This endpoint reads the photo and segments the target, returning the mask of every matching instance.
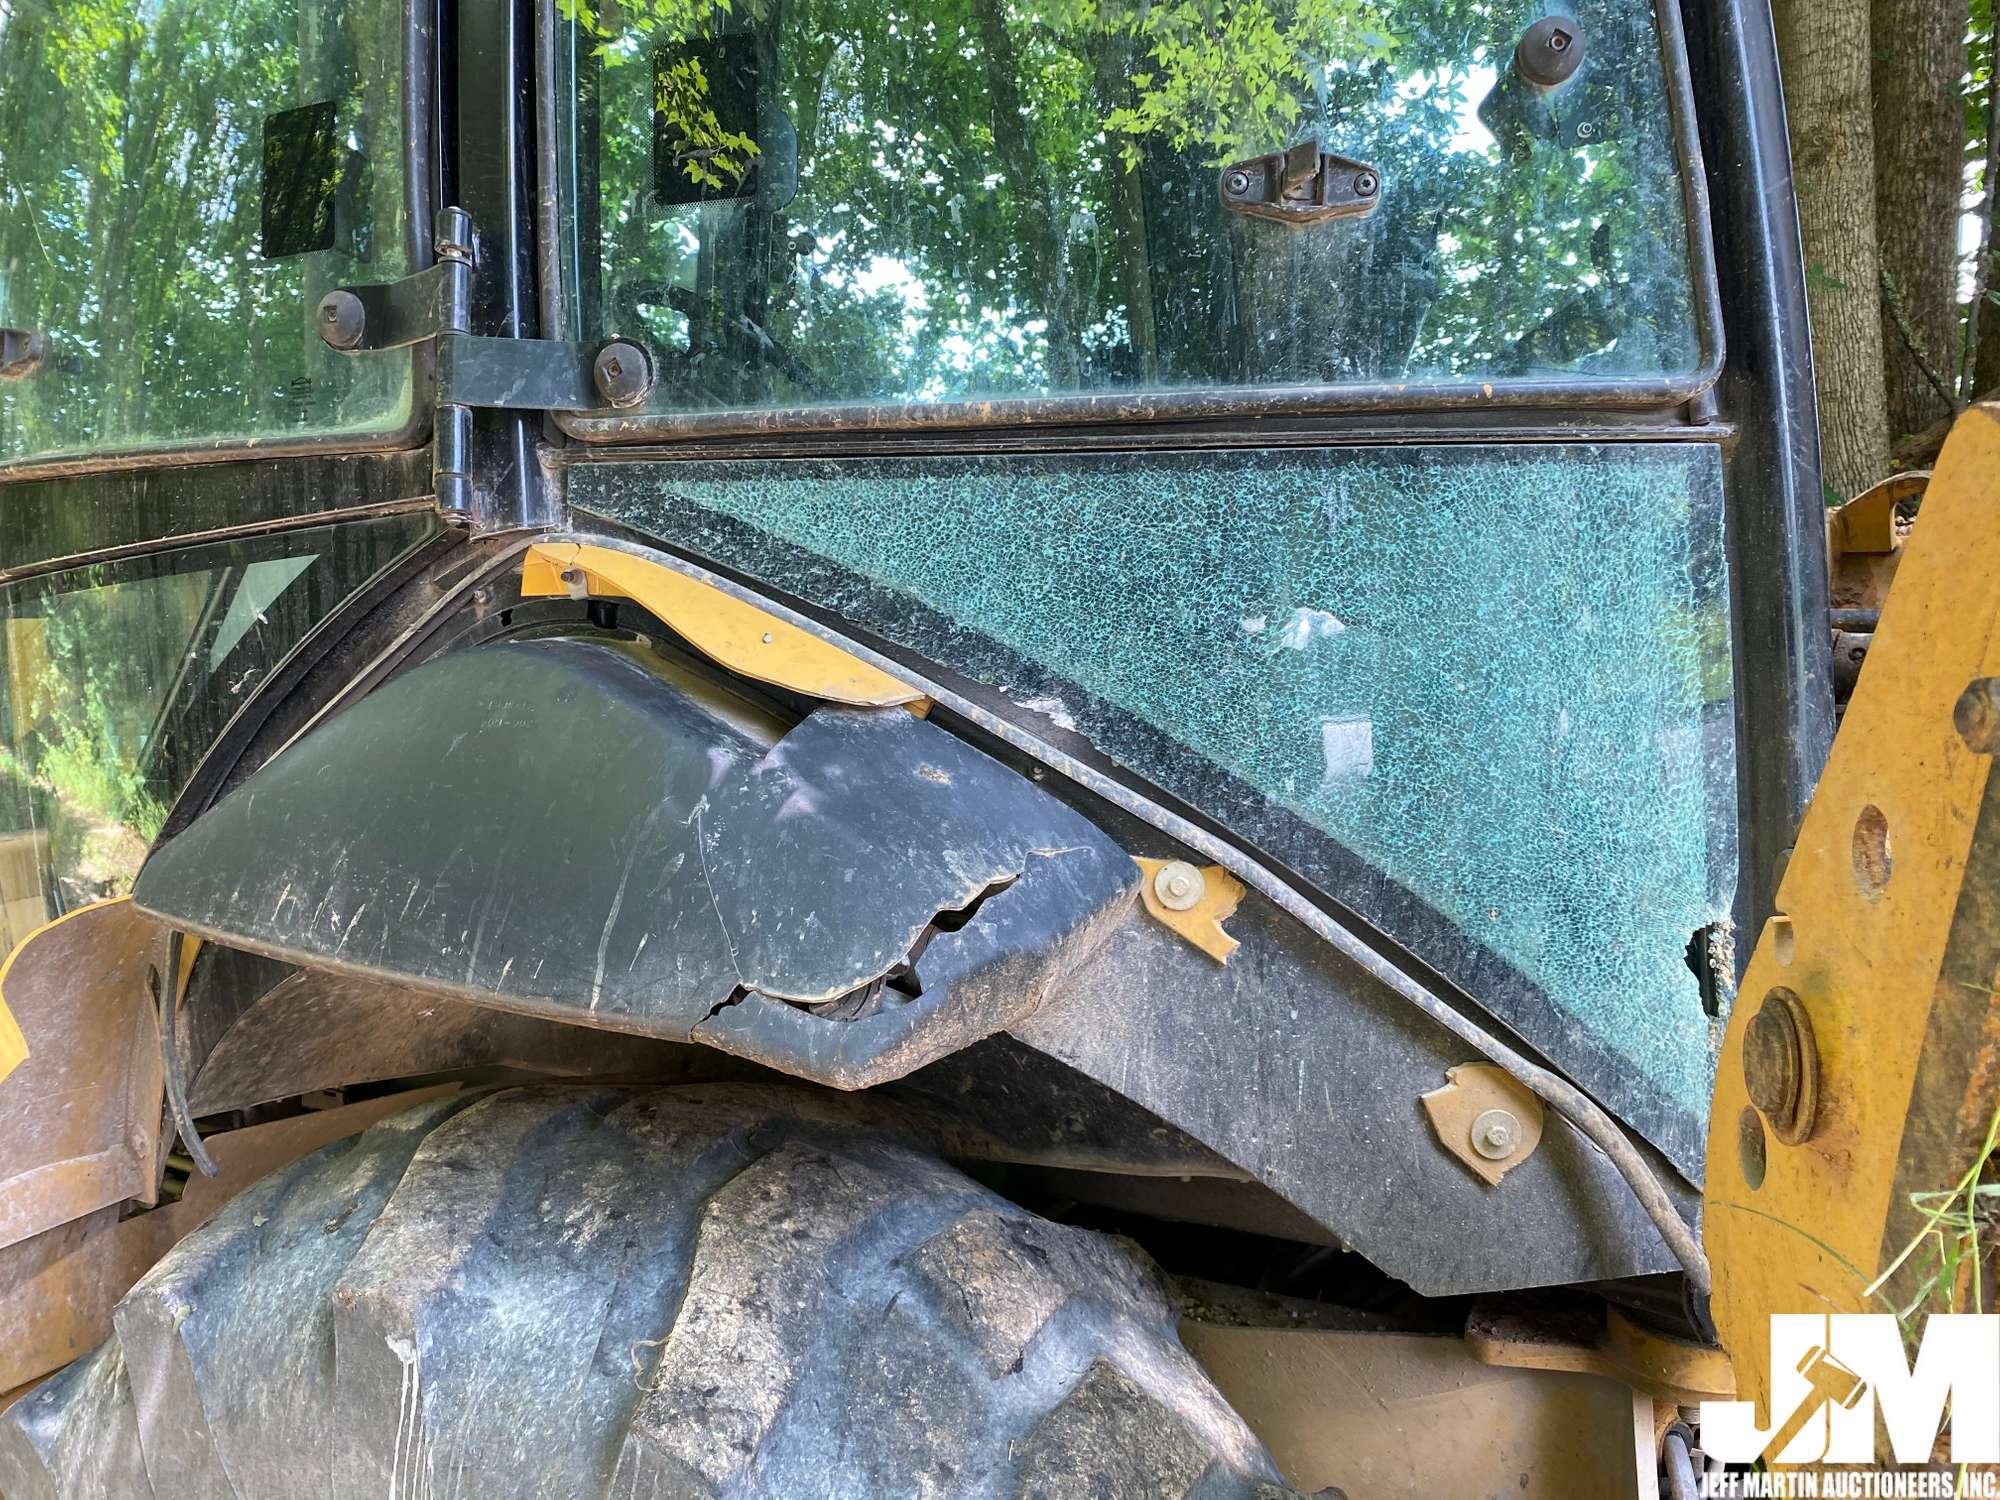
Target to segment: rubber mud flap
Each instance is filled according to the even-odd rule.
[[[120,1304],[114,1339],[0,1416],[0,1491],[13,1500],[137,1496],[166,1500],[366,1494],[498,1497],[652,1496],[784,1500],[881,1496],[1262,1500],[1291,1496],[1262,1447],[1178,1342],[1173,1315],[1151,1264],[1107,1237],[1045,1221],[987,1190],[893,1131],[842,1122],[827,1097],[781,1088],[705,1084],[678,1088],[542,1087],[431,1101],[281,1170],[244,1195],[162,1261]]]

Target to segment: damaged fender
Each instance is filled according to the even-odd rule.
[[[1137,867],[1087,819],[970,745],[902,709],[821,708],[768,745],[651,669],[646,649],[601,640],[541,639],[472,646],[398,676],[279,756],[150,858],[133,892],[139,908],[204,937],[308,966],[387,978],[524,1014],[679,1041],[695,1040],[841,1089],[894,1079],[1032,1014],[1057,975],[1081,962],[1133,901]]]

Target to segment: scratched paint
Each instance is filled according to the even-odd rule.
[[[571,502],[757,575],[1012,695],[1025,710],[1059,700],[1050,731],[1073,729],[1128,767],[1229,821],[1401,937],[1560,1059],[1578,1030],[1678,1107],[1698,1111],[1709,1089],[1711,1031],[1684,957],[1692,930],[1728,915],[1736,867],[1732,686],[1718,458],[1709,445],[1490,447],[605,466],[574,474]]]

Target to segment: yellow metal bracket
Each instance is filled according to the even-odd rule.
[[[1544,1108],[1540,1099],[1495,1064],[1473,1062],[1447,1069],[1445,1086],[1418,1096],[1440,1144],[1489,1185],[1497,1186],[1507,1172],[1533,1156],[1544,1131]]]
[[[907,706],[920,713],[929,705],[920,691],[802,629],[654,560],[599,545],[566,543],[538,543],[526,551],[520,588],[525,597],[563,596],[630,599],[650,611],[713,661],[740,675],[828,701],[864,707]]]
[[[1199,869],[1183,861],[1133,857],[1143,873],[1141,896],[1147,911],[1170,930],[1223,965],[1240,945],[1221,925],[1235,912],[1245,893],[1244,885],[1219,865]]]
[[[1888,1312],[1899,1285],[1873,1295],[1870,1285],[1924,1226],[1911,1199],[1951,1189],[1978,1159],[2000,1094],[2000,786],[1982,704],[2000,721],[2000,407],[1973,407],[1957,420],[1906,542],[1862,672],[1753,955],[1720,1050],[1707,1149],[1704,1237],[1714,1269],[1713,1316],[1743,1395],[1769,1411],[1771,1314]],[[1857,517],[1853,545],[1886,546],[1892,498],[1887,491]]]

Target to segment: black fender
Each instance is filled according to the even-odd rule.
[[[1053,976],[1081,962],[1132,903],[1139,870],[1097,827],[1026,779],[904,708],[820,708],[773,741],[679,685],[647,649],[609,640],[546,638],[471,646],[407,671],[318,727],[153,853],[133,889],[138,908],[200,936],[302,965],[394,980],[523,1014],[718,1048],[838,1088],[886,1082],[1025,1018],[1042,1002]]]

